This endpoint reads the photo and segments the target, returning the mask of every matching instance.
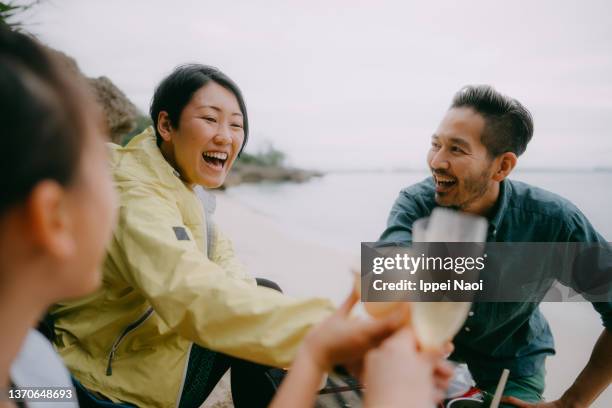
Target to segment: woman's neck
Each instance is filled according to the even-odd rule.
[[[0,326],[2,329],[2,346],[0,349],[0,388],[8,388],[10,384],[10,368],[19,352],[30,329],[35,326],[38,320],[46,309],[46,304],[41,300],[39,296],[28,289],[30,284],[29,282],[22,282],[15,280],[8,284],[3,283],[0,287]],[[8,275],[17,276],[15,272],[10,271]]]
[[[188,188],[193,189],[196,185],[196,184],[188,182],[184,176],[184,175],[177,163],[172,146],[168,142],[163,142],[159,148],[164,158],[177,173],[180,177],[180,179]]]

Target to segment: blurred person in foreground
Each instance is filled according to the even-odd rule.
[[[84,83],[62,71],[55,60],[35,41],[26,35],[14,32],[0,22],[0,121],[2,125],[2,150],[0,190],[0,328],[0,406],[40,406],[45,404],[32,401],[23,402],[13,400],[24,387],[39,387],[39,392],[58,386],[59,406],[76,407],[76,396],[68,372],[48,341],[33,328],[50,305],[58,300],[86,295],[100,286],[101,280],[100,268],[115,217],[115,197],[109,172],[106,144],[107,134],[102,115]],[[8,398],[12,388],[13,402]]]
[[[516,100],[501,94],[489,86],[467,86],[456,94],[448,111],[432,137],[427,160],[432,176],[401,191],[389,215],[387,227],[379,239],[383,242],[412,243],[412,225],[417,219],[428,216],[436,206],[445,207],[486,217],[489,222],[487,242],[572,242],[605,243],[604,239],[575,205],[560,196],[528,184],[507,179],[533,135],[533,122],[530,112]],[[467,362],[479,388],[493,393],[503,367],[509,368],[511,375],[505,391],[505,403],[521,407],[584,407],[590,405],[612,380],[612,302],[597,302],[592,304],[602,318],[604,328],[586,366],[569,389],[556,401],[542,402],[545,372],[544,365],[547,356],[554,354],[554,343],[549,327],[536,302],[530,303],[481,303],[475,302],[462,330],[454,338],[455,351],[450,359]],[[547,270],[541,281],[554,278],[554,271]],[[586,274],[580,278],[586,283],[596,278]]]

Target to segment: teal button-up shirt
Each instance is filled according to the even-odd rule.
[[[540,311],[538,303],[474,303],[464,326],[454,339],[455,351],[450,359],[466,362],[477,382],[497,380],[503,368],[509,368],[512,377],[531,376],[542,370],[546,356],[554,354],[554,342],[548,323]],[[545,190],[517,181],[505,180],[500,184],[500,195],[492,216],[489,220],[488,242],[605,242],[578,208],[566,199]],[[412,243],[412,223],[418,219],[429,216],[436,206],[434,182],[431,177],[401,191],[389,215],[386,229],[380,237],[380,241],[403,244]],[[612,331],[612,302],[592,304],[602,318],[605,327]]]

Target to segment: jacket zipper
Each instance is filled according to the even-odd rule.
[[[135,321],[129,324],[121,333],[116,339],[113,343],[111,349],[109,353],[107,367],[106,372],[106,376],[112,376],[112,361],[119,346],[122,341],[130,332],[134,330],[144,322],[153,312],[153,308],[151,307],[146,310],[146,312],[142,315]]]
[[[176,407],[178,408],[179,407],[183,392],[185,384],[187,373],[189,363],[189,359],[193,345],[195,343],[190,343],[187,353],[187,357],[180,386],[178,396],[178,398],[176,402]]]

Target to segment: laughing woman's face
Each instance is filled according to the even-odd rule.
[[[168,148],[162,148],[166,157],[174,167],[178,170],[185,182],[211,188],[219,187],[224,181],[239,152],[244,141],[243,116],[236,97],[231,91],[214,82],[210,81],[196,92],[181,113],[178,128],[169,128],[168,132],[162,136]],[[168,123],[166,119],[161,121]]]

